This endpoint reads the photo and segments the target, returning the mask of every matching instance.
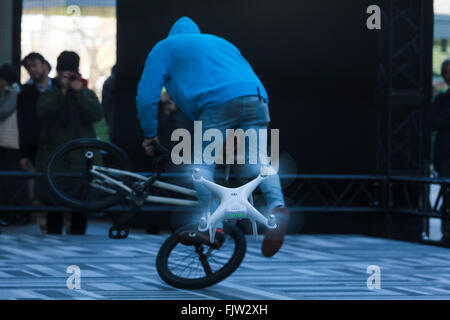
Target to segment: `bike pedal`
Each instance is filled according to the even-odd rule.
[[[129,233],[129,229],[125,227],[121,227],[113,226],[109,229],[109,238],[114,239],[125,239],[127,238]]]

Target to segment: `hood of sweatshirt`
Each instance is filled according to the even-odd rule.
[[[201,33],[199,28],[195,22],[189,18],[187,17],[182,17],[174,23],[169,33],[169,37],[180,34],[199,34]]]

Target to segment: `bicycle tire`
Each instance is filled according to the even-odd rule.
[[[71,208],[84,210],[85,211],[92,211],[105,209],[112,206],[120,201],[124,196],[123,194],[119,193],[111,195],[104,199],[90,202],[74,200],[65,195],[59,188],[53,179],[53,172],[55,164],[60,158],[71,151],[82,148],[97,148],[102,149],[110,153],[120,165],[122,170],[131,171],[132,167],[131,161],[125,152],[117,146],[108,142],[90,138],[82,138],[80,139],[76,139],[59,146],[50,154],[45,167],[44,175],[45,183],[53,195],[63,204]]]
[[[240,265],[244,258],[246,250],[246,239],[242,231],[235,224],[224,223],[224,234],[235,241],[235,247],[232,255],[228,262],[221,268],[210,275],[207,275],[201,278],[191,279],[180,277],[171,272],[169,268],[169,257],[173,249],[180,243],[177,237],[178,233],[190,229],[197,229],[197,225],[195,224],[182,227],[165,240],[158,253],[156,261],[156,265],[158,273],[162,280],[168,284],[181,289],[201,289],[215,284],[223,280],[232,274]],[[194,246],[181,245],[184,250],[190,250]]]

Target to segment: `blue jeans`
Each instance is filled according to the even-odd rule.
[[[226,129],[241,129],[245,132],[249,129],[255,129],[257,133],[261,129],[267,129],[270,119],[267,103],[255,96],[246,96],[231,100],[221,105],[203,109],[198,116],[198,120],[202,122],[203,133],[207,130],[212,128],[217,129],[221,132],[225,143]],[[261,189],[269,210],[279,206],[284,206],[285,204],[280,182],[279,176],[276,174],[267,177],[260,185]],[[245,143],[245,164],[236,166],[241,173],[241,177],[255,178],[260,173],[260,158],[257,156],[257,163],[253,164],[249,164],[249,158],[256,153],[262,153],[267,155],[267,140],[258,141],[257,148],[249,148],[249,143]],[[211,194],[205,187],[194,182],[201,208],[202,215],[205,216],[209,206]],[[199,168],[203,177],[208,180],[214,181],[214,175],[215,163],[211,164],[207,164],[203,162],[202,164],[194,164],[194,168]],[[212,214],[217,203],[210,208]]]

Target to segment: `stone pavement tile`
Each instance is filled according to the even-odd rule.
[[[445,248],[356,235],[288,235],[281,251],[269,260],[261,255],[261,241],[255,241],[248,235],[248,249],[243,263],[231,276],[218,284],[201,290],[186,290],[174,288],[162,281],[157,274],[155,260],[160,246],[169,234],[149,235],[131,231],[130,238],[122,240],[113,240],[106,237],[109,224],[93,223],[85,236],[58,235],[44,236],[37,233],[20,234],[24,228],[14,231],[13,227],[5,228],[6,233],[0,234],[0,299],[70,299],[77,300],[100,299],[153,299],[157,300],[196,299],[392,299],[450,299],[450,249]],[[367,280],[370,275],[366,270],[372,264],[380,267],[381,290],[371,290],[367,288]],[[68,289],[66,282],[70,275],[66,271],[72,264],[81,268],[81,289]]]

